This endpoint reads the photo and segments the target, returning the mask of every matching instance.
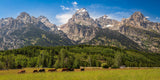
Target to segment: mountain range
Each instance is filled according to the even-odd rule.
[[[160,23],[157,23],[149,21],[141,12],[136,12],[128,18],[125,19],[125,18],[120,21],[115,20],[110,18],[106,15],[96,19],[91,18],[88,12],[85,8],[84,8],[77,10],[70,20],[69,18],[67,23],[60,26],[56,26],[56,25],[51,23],[45,16],[40,16],[37,18],[33,16],[30,16],[28,13],[24,12],[20,13],[20,15],[15,19],[11,17],[7,18],[4,18],[0,19],[0,50],[16,49],[25,46],[33,45],[46,46],[56,46],[75,45],[79,44],[96,45],[102,45],[113,46],[122,48],[127,49],[134,49],[143,51],[154,52],[160,52]]]

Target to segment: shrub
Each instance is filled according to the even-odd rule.
[[[106,63],[102,63],[101,66],[103,68],[109,68],[108,64]]]
[[[117,68],[121,68],[118,66],[114,65],[113,64],[111,68],[116,69]]]

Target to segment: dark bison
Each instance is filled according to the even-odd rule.
[[[79,70],[83,71],[86,69],[82,68]]]
[[[39,72],[45,72],[45,69],[40,69]]]
[[[22,69],[22,67],[23,66],[19,65],[18,64],[17,69]]]
[[[18,73],[25,73],[27,71],[23,70],[19,70],[21,71],[18,71]]]
[[[56,71],[56,69],[49,69],[48,72],[52,72]]]
[[[69,70],[68,68],[62,68],[62,72],[66,71],[70,71]]]
[[[33,70],[33,74],[34,73],[38,72],[38,70]]]
[[[74,68],[70,68],[69,71],[74,71]]]

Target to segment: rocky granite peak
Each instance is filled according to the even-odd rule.
[[[94,38],[96,34],[97,28],[101,27],[94,21],[95,20],[91,18],[88,12],[85,8],[83,8],[78,10],[77,10],[75,14],[73,15],[71,19],[69,19],[68,23],[65,24],[60,27],[60,31],[61,29],[65,34],[66,32],[67,37],[72,40],[77,42],[80,43],[86,42]]]
[[[143,29],[151,31],[155,31],[159,33],[160,31],[160,25],[157,23],[152,22],[147,19],[147,17],[146,17],[140,12],[136,12],[132,15],[130,15],[132,16],[126,19],[123,19],[121,23],[123,25],[134,27]]]
[[[69,19],[68,23],[71,24],[75,23],[81,25],[83,25],[89,27],[98,27],[100,26],[96,24],[93,18],[91,18],[88,12],[85,8],[83,8],[78,10],[77,10],[75,14],[73,15],[71,19]]]
[[[57,30],[58,30],[56,25],[51,23],[47,17],[43,16],[39,16],[38,19],[38,21],[42,22],[44,24],[48,27],[51,28],[52,31]]]
[[[90,15],[89,14],[85,8],[83,8],[76,11],[76,12],[69,21],[71,21],[80,22],[76,20],[86,20],[90,19]]]
[[[109,16],[105,15],[104,14],[103,19],[107,19],[108,17]]]
[[[108,16],[106,15],[103,16],[95,20],[97,24],[98,24],[102,27],[101,28],[105,29],[103,28],[108,28],[113,30],[117,30],[120,26],[120,22],[116,20],[108,18]]]
[[[9,17],[8,18],[4,18],[0,19],[0,28],[8,26],[15,22],[14,19],[15,18]],[[12,27],[12,26],[11,25],[11,27]]]
[[[76,17],[74,18],[86,18],[84,17],[90,18],[90,16],[88,12],[85,8],[84,8],[77,10],[77,11],[74,16]]]
[[[38,17],[38,21],[39,20],[43,22],[49,22],[48,18],[46,18],[46,17],[41,15],[41,16]]]
[[[26,24],[26,23],[30,23],[31,21],[31,17],[28,13],[24,12],[20,13],[20,14],[17,18],[17,20],[21,21]]]
[[[147,21],[147,18],[140,12],[136,12],[132,15],[131,15],[130,19],[133,20],[134,20],[138,22],[139,21]]]

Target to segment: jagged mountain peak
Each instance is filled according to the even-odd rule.
[[[72,16],[75,18],[90,18],[90,16],[88,12],[85,8],[80,8],[82,9],[77,10],[75,14]]]
[[[97,24],[99,24],[101,28],[104,28],[102,29],[107,28],[114,30],[117,30],[119,28],[120,24],[121,23],[116,20],[112,19],[111,19],[106,15],[103,16],[95,20]]]
[[[38,17],[38,20],[42,22],[49,22],[49,19],[46,17],[41,15],[41,16]]]
[[[45,19],[49,21],[47,17],[41,15],[41,16],[38,17],[38,19]]]
[[[134,13],[132,14],[134,15],[131,15],[130,19],[134,20],[139,21],[143,20],[144,21],[148,19],[140,12],[136,12]]]
[[[84,8],[80,8],[82,9],[78,9],[77,12],[78,13],[84,13],[88,11]]]
[[[139,15],[143,16],[143,14],[139,11],[135,12],[134,11],[133,15]]]
[[[104,19],[109,18],[107,17],[109,16],[106,15],[102,16]]]
[[[100,20],[98,19],[104,20],[109,19],[107,15],[103,15],[105,16],[100,17],[97,19],[95,20]]]
[[[146,17],[140,12],[137,12],[133,13],[133,15],[130,15],[132,16],[126,19],[123,19],[122,22],[123,26],[124,25],[135,27],[144,29],[149,30],[154,29],[152,28],[156,29],[158,27],[156,25],[158,24],[155,24],[149,21],[147,17]],[[152,27],[151,28],[151,26],[152,26]]]
[[[16,18],[21,18],[30,17],[30,15],[26,12],[21,12],[19,16]]]
[[[41,15],[37,18],[47,18],[45,16]]]
[[[40,16],[36,19],[39,19],[37,20],[41,22],[51,29],[52,31],[57,30],[57,26],[56,25],[51,23],[47,17],[40,15],[42,16]]]
[[[30,23],[31,21],[31,17],[28,13],[24,12],[20,13],[20,14],[17,18],[17,20],[19,20],[23,22],[24,23]]]
[[[89,13],[88,12],[85,8],[80,8],[82,9],[77,10],[77,12],[73,15],[71,19],[69,19],[68,23],[70,24],[74,24],[74,23],[85,26],[90,27],[99,27],[99,25],[95,23],[94,19],[90,17]]]

